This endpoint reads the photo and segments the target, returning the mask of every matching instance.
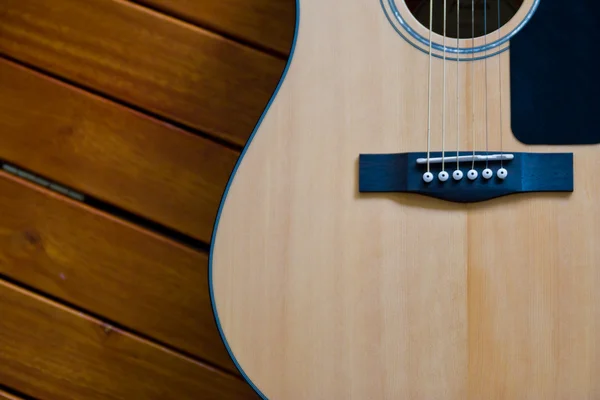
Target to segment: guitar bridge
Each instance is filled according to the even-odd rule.
[[[427,153],[419,152],[388,154],[360,154],[359,159],[359,193],[386,192],[414,193],[454,202],[468,203],[482,201],[513,194],[535,192],[572,192],[574,184],[573,179],[573,153],[474,153],[462,152],[458,154],[446,152],[443,156],[441,152],[429,153],[429,164],[427,160]],[[457,171],[456,178],[436,179],[426,182],[423,178],[428,166],[432,176],[437,176],[442,170],[442,166],[451,173]],[[486,167],[481,174],[473,173],[474,168],[480,168],[483,161]],[[498,171],[501,167],[506,171],[500,174],[490,174],[494,169]]]

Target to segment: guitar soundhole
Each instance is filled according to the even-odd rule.
[[[444,0],[433,0],[432,30],[429,30],[430,6],[432,0],[379,0],[382,9],[393,28],[400,36],[418,50],[436,57],[469,62],[485,58],[493,57],[508,49],[508,42],[530,21],[542,0],[446,0],[446,12],[444,12]],[[446,40],[442,39],[446,22]],[[429,32],[435,32],[435,37],[430,38]],[[479,38],[477,42],[468,38]],[[457,43],[460,37],[462,43]]]
[[[480,37],[498,30],[512,19],[523,4],[523,0],[446,0],[446,37],[466,39],[473,37],[473,26],[475,37]],[[429,29],[430,8],[431,0],[404,0],[408,8],[415,18],[424,26]],[[444,30],[444,0],[433,0],[433,32],[443,36]],[[460,22],[457,30],[457,18],[460,14]],[[500,27],[498,23],[500,13]],[[497,11],[500,5],[500,12]]]

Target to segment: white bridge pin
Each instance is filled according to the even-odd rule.
[[[427,183],[429,183],[433,181],[433,174],[431,172],[427,172],[423,174],[423,180]]]
[[[504,168],[500,168],[497,172],[497,177],[500,179],[504,180],[507,176],[507,170]]]
[[[454,171],[452,177],[453,175],[454,180],[458,181],[462,179],[463,177],[463,173],[462,171],[457,169],[457,170]]]
[[[492,169],[486,168],[482,173],[483,178],[488,179],[490,179],[493,175]]]
[[[467,175],[468,179],[473,180],[477,179],[478,175],[478,172],[474,169],[472,169],[468,171]]]
[[[438,175],[438,179],[443,182],[447,181],[449,177],[449,174],[445,171],[441,171]]]

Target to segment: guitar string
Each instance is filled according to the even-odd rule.
[[[471,55],[471,87],[472,109],[472,128],[471,126],[472,133],[472,137],[473,155],[471,169],[474,170],[475,166],[475,156],[476,152],[475,141],[475,99],[474,78],[475,70],[474,53],[472,50]],[[471,21],[472,45],[472,49],[476,48],[475,47],[475,0],[472,0],[471,15],[472,19]]]
[[[455,169],[460,170],[460,163],[459,159],[460,153],[460,97],[459,74],[459,69],[460,63],[458,60],[458,54],[457,52],[456,70],[457,68],[456,76],[457,106],[457,165]],[[460,43],[460,0],[457,0],[457,19],[456,46],[458,50]]]
[[[501,58],[502,54],[498,54],[499,80],[499,100],[500,104],[499,109],[500,124],[499,122],[500,132],[500,151],[501,155],[500,162],[500,168],[503,168],[503,128],[502,122],[503,124],[502,117],[502,67]],[[501,2],[502,1],[498,0],[498,41],[500,38],[501,16]]]
[[[429,62],[428,85],[428,111],[427,134],[427,173],[431,172],[430,171],[430,154],[431,132],[431,110],[432,88],[431,82],[432,68],[432,40],[433,18],[433,0],[430,0],[429,30]]]
[[[487,0],[484,0],[484,41],[486,49],[484,53],[485,60],[484,58],[485,66],[484,64],[485,74],[485,124],[486,146],[486,170],[489,166],[489,148],[488,115],[488,70],[487,66],[488,62],[487,57]]]
[[[446,45],[447,9],[446,11],[447,4],[447,0],[444,0],[443,7],[444,7],[443,18],[443,82],[443,104],[442,119],[443,117],[442,126],[442,171],[445,171],[445,147],[446,125]]]

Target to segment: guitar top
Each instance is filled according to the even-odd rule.
[[[600,80],[593,52],[600,40],[600,3],[586,0],[298,0],[295,43],[285,73],[236,166],[222,200],[212,242],[209,274],[215,315],[223,340],[238,369],[263,399],[421,399],[425,400],[540,399],[600,399],[600,240],[600,209],[599,150]]]

